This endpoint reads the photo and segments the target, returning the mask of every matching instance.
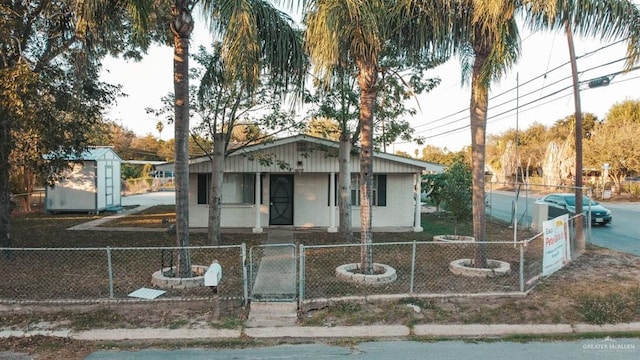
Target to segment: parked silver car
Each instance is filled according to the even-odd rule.
[[[561,215],[568,214],[572,216],[576,214],[575,202],[575,194],[571,193],[553,193],[536,200],[535,204],[543,204],[548,205],[548,219],[551,219]],[[599,203],[584,196],[583,199],[583,213],[591,212],[591,224],[604,225],[612,223],[612,216],[611,211],[603,206]]]

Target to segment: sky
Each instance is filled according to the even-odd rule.
[[[489,105],[487,134],[499,134],[509,129],[525,129],[537,121],[548,126],[559,120],[575,113],[567,37],[563,32],[545,32],[531,35],[521,26],[522,49],[520,59],[500,81],[492,83]],[[115,121],[140,136],[151,134],[166,140],[174,137],[173,127],[165,124],[161,135],[156,129],[158,118],[146,113],[145,108],[161,108],[161,98],[173,91],[173,49],[169,47],[152,47],[140,62],[110,58],[105,60],[101,79],[112,84],[121,84],[127,97],[119,98],[116,105],[109,109],[106,115],[107,119]],[[427,74],[441,79],[441,84],[434,90],[409,101],[408,105],[417,109],[417,114],[409,119],[415,130],[415,134],[426,138],[426,144],[457,151],[470,144],[469,114],[470,86],[461,84],[461,68],[458,58],[453,58],[446,63],[431,70]],[[580,87],[581,108],[583,113],[593,113],[600,119],[604,119],[611,106],[626,100],[640,100],[640,69],[624,73],[625,43],[614,41],[603,42],[589,38],[573,37],[580,82],[585,82]],[[195,29],[190,48],[195,49],[200,45],[209,45],[208,32],[201,25]],[[412,155],[424,146],[400,142],[386,147],[388,152],[403,151]],[[607,87],[588,88],[587,81],[607,75],[611,81]],[[197,24],[202,24],[200,19],[196,18]]]

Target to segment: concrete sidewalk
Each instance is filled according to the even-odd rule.
[[[92,341],[145,340],[202,340],[255,338],[256,339],[274,339],[295,338],[306,339],[359,338],[380,339],[387,338],[404,339],[413,336],[431,338],[496,338],[515,335],[540,335],[595,334],[640,333],[640,322],[634,323],[600,325],[580,324],[473,324],[424,324],[411,327],[403,325],[377,325],[321,327],[297,326],[263,327],[236,329],[191,328],[170,329],[166,328],[110,329],[97,329],[80,331],[68,330],[6,330],[0,331],[0,338],[44,336]]]

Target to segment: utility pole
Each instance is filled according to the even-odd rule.
[[[575,149],[576,153],[575,166],[575,203],[576,215],[583,213],[583,185],[582,170],[583,166],[582,131],[582,118],[580,96],[575,52],[572,31],[568,20],[565,20],[565,29],[568,43],[572,73],[575,108]],[[573,253],[578,255],[583,253],[586,247],[583,228],[584,220],[582,216],[575,217],[575,242],[572,247]]]

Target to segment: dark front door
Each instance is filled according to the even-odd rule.
[[[293,225],[293,175],[270,175],[270,225]]]

